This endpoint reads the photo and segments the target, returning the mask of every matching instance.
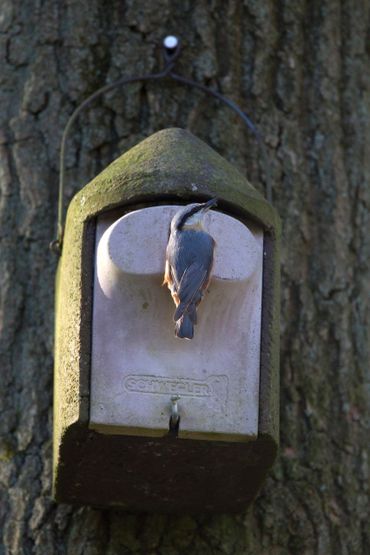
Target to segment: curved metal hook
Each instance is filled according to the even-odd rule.
[[[180,416],[178,408],[178,402],[181,396],[175,395],[171,397],[171,411],[169,424],[170,430],[171,431],[177,430],[180,419]]]
[[[60,154],[60,166],[58,200],[57,231],[57,238],[50,243],[50,249],[54,252],[59,255],[61,252],[64,228],[63,223],[63,211],[65,168],[65,157],[66,143],[69,132],[73,124],[81,112],[100,96],[118,87],[137,82],[154,81],[169,78],[176,82],[186,86],[192,87],[212,96],[222,102],[231,109],[239,116],[254,135],[260,147],[265,167],[266,175],[266,197],[269,202],[272,202],[272,196],[271,175],[270,166],[263,140],[258,130],[249,117],[241,108],[230,99],[224,96],[219,92],[194,81],[177,74],[172,71],[181,52],[181,43],[177,36],[167,36],[163,42],[163,55],[165,63],[164,69],[158,73],[148,74],[141,76],[134,76],[120,79],[111,84],[101,87],[87,98],[74,110],[67,123],[62,136]]]

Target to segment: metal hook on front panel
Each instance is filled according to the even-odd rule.
[[[175,395],[171,397],[171,411],[169,423],[169,431],[173,433],[177,434],[179,426],[180,420],[180,416],[178,408],[178,400],[181,398],[177,395]]]

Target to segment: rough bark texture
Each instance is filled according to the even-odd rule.
[[[177,1],[101,0],[2,0],[0,8],[0,238],[1,242],[0,277],[0,415],[0,554],[69,554],[73,555],[172,554],[335,554],[362,555],[369,551],[368,433],[366,429],[368,345],[366,338],[369,219],[367,192],[370,175],[370,121],[369,30],[370,4],[365,0],[244,0]],[[54,232],[59,148],[62,129],[75,106],[96,88],[123,75],[158,70],[160,62],[159,42],[168,31],[180,34],[185,45],[178,71],[217,87],[248,110],[263,133],[272,165],[275,204],[283,221],[281,359],[281,451],[279,460],[253,507],[246,514],[196,518],[129,514],[57,505],[50,499],[53,341],[53,296],[56,261],[47,249]],[[246,173],[259,190],[264,191],[264,168],[255,143],[232,113],[207,98],[178,86],[136,85],[107,96],[79,119],[68,148],[67,194],[68,198],[116,156],[158,129],[171,126],[187,127]]]

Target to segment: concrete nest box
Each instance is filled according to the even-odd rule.
[[[256,494],[276,455],[278,439],[279,247],[280,226],[277,213],[234,167],[192,134],[180,129],[167,129],[154,134],[117,159],[75,196],[68,209],[62,253],[57,274],[55,358],[54,430],[54,494],[57,501],[127,509],[137,511],[178,512],[237,511],[245,508]],[[195,336],[190,342],[173,336],[173,303],[168,290],[162,286],[168,230],[172,217],[185,204],[205,201],[217,196],[217,208],[206,213],[205,226],[216,242],[212,279],[199,307]],[[175,430],[169,425],[175,398],[180,418]]]

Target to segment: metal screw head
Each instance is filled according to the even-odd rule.
[[[179,42],[177,37],[173,35],[169,35],[164,38],[163,43],[164,47],[169,50],[173,50],[177,47]]]

